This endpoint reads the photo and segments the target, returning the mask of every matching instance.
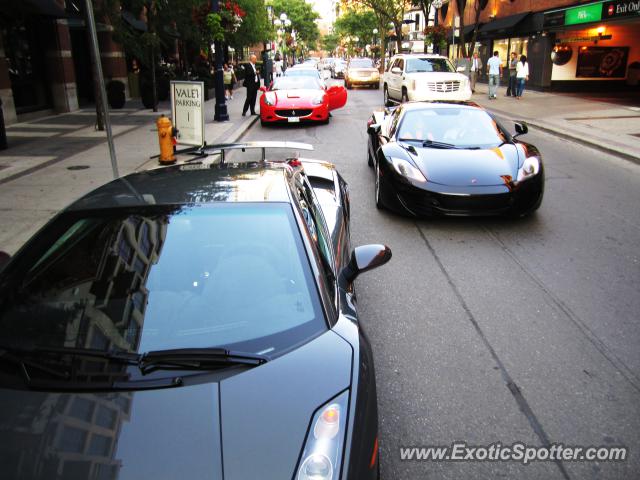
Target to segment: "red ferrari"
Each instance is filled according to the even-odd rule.
[[[330,111],[344,106],[347,99],[346,89],[342,86],[325,87],[319,79],[309,76],[277,77],[269,88],[261,87],[263,93],[260,99],[260,115],[262,125],[274,123],[297,123],[310,121],[328,123]]]

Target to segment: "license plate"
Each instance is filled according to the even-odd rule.
[[[300,122],[300,118],[298,117],[289,117],[288,120],[289,123],[298,123]]]

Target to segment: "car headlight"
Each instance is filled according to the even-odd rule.
[[[422,182],[426,182],[426,179],[422,172],[408,161],[403,159],[393,157],[389,157],[389,160],[392,165],[397,173],[405,177],[418,181]]]
[[[265,104],[271,106],[275,105],[276,101],[276,94],[273,92],[267,92],[264,94]]]
[[[323,406],[315,413],[305,442],[305,446],[300,460],[296,480],[333,480],[339,478],[346,427],[347,412],[349,392],[345,391]]]
[[[314,105],[320,105],[323,103],[324,99],[324,95],[322,94],[321,94],[312,99],[311,103]]]
[[[527,179],[534,176],[539,173],[540,167],[540,163],[538,158],[534,157],[527,157],[524,162],[522,167],[518,171],[517,181],[519,182]]]

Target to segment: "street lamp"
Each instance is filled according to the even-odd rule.
[[[378,30],[379,29],[375,28],[372,30],[373,36],[373,46],[377,46],[377,44],[376,35],[378,34]],[[375,59],[375,50],[373,56]]]
[[[222,43],[220,40],[215,40],[214,43],[214,66],[214,83],[216,100],[214,110],[214,121],[228,121],[229,119],[225,97],[225,92],[223,76],[223,69],[224,55]],[[217,14],[220,10],[219,0],[212,0],[211,5],[211,12]]]

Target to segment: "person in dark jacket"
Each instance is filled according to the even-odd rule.
[[[244,82],[243,84],[247,89],[245,102],[243,108],[242,116],[245,116],[248,110],[250,110],[251,115],[258,115],[255,111],[255,107],[257,92],[260,86],[260,81],[256,66],[257,57],[251,54],[249,63],[244,65]]]

